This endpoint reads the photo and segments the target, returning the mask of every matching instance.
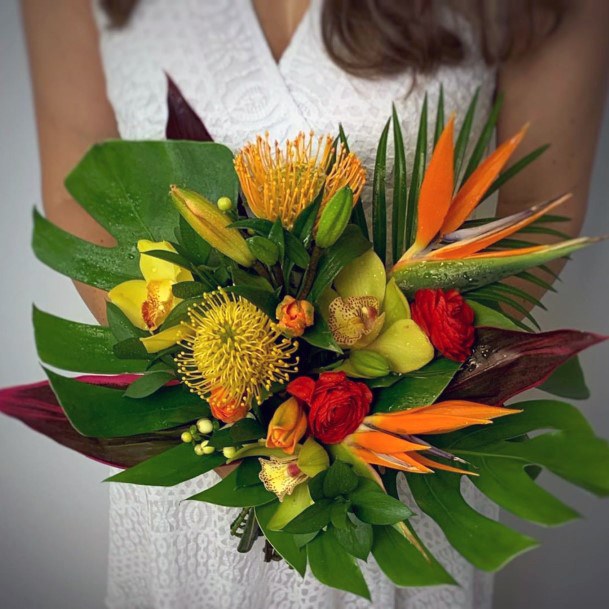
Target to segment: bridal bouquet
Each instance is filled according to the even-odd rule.
[[[95,146],[67,178],[68,191],[117,241],[113,247],[93,245],[59,229],[35,211],[33,247],[39,259],[62,274],[108,292],[107,326],[83,325],[34,309],[35,342],[50,382],[1,392],[2,409],[55,439],[98,460],[128,468],[109,479],[117,483],[172,486],[229,463],[233,465],[215,485],[189,499],[240,509],[228,534],[237,536],[236,551],[249,551],[262,536],[266,561],[281,557],[300,574],[308,570],[323,584],[370,597],[357,561],[372,558],[398,587],[455,583],[420,540],[409,517],[421,510],[437,523],[452,546],[476,567],[493,571],[537,542],[477,512],[461,496],[463,476],[494,502],[523,519],[543,525],[558,525],[578,517],[575,511],[537,484],[536,477],[542,468],[600,496],[609,494],[609,449],[574,406],[551,398],[515,403],[511,398],[533,386],[562,397],[583,398],[588,395],[576,354],[604,337],[574,330],[541,332],[522,301],[539,304],[526,290],[526,284],[550,289],[548,261],[569,255],[595,241],[587,238],[565,240],[553,226],[565,218],[552,214],[569,195],[537,204],[510,217],[469,219],[477,206],[544,151],[538,149],[506,168],[526,129],[485,157],[500,108],[498,100],[478,138],[471,138],[476,96],[455,134],[455,117],[445,120],[442,96],[432,118],[423,106],[413,167],[407,169],[400,123],[394,111],[380,137],[369,202],[362,200],[366,172],[342,129],[337,137],[302,134],[282,145],[260,135],[236,154],[209,139],[202,123],[170,82],[168,142],[111,141]],[[388,217],[387,150],[391,133],[393,152],[391,221]],[[404,475],[417,505],[407,505],[399,498],[397,478]],[[538,234],[557,237],[558,241],[540,246],[530,239]],[[98,376],[66,377],[58,369]],[[371,207],[370,226],[363,208]]]

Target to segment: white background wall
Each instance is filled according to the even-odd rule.
[[[0,419],[0,608],[5,609],[102,609],[106,575],[108,494],[102,481],[108,469],[59,446],[10,419]],[[16,0],[0,0],[0,386],[36,381],[44,377],[37,361],[30,322],[32,300],[45,310],[79,321],[92,320],[69,282],[36,262],[29,248],[32,206],[40,202],[38,163],[27,65]],[[568,609],[586,606],[594,609],[609,606],[609,504],[577,491],[551,478],[546,482],[586,518],[556,531],[523,526],[507,515],[504,521],[520,526],[543,541],[542,547],[516,560],[497,576],[495,609]],[[540,316],[545,328],[572,327],[609,333],[607,266],[609,262],[609,243],[578,254],[564,273],[559,295],[549,295],[545,301],[551,312]],[[580,405],[601,435],[609,439],[609,344],[585,353],[583,359],[593,398]],[[609,233],[609,121],[606,116],[594,176],[586,232],[590,234]]]

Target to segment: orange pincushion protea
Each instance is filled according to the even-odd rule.
[[[349,186],[353,192],[353,200],[357,201],[365,182],[365,171],[358,157],[340,145],[335,149],[331,136],[316,137],[311,132],[308,137],[302,132],[293,140],[288,140],[283,148],[276,142],[272,146],[267,133],[265,138],[258,136],[255,142],[246,144],[235,158],[235,167],[241,186],[252,212],[258,217],[274,221],[279,217],[285,228],[291,229],[299,213],[308,206],[323,188],[323,196],[320,209],[344,186]]]

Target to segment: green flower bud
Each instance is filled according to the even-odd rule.
[[[223,196],[218,199],[217,203],[218,209],[219,209],[224,212],[232,210],[233,204],[229,197]]]
[[[279,250],[276,244],[269,239],[258,235],[256,235],[247,239],[247,244],[252,254],[263,263],[269,266],[274,265],[278,260],[279,254]]]
[[[223,451],[223,456],[227,458],[228,459],[232,459],[238,450],[232,446],[227,447],[223,448],[222,453]]]
[[[352,350],[350,356],[349,361],[356,373],[360,374],[367,378],[375,378],[388,375],[391,370],[389,366],[389,362],[381,355],[372,351],[364,350]]]
[[[202,450],[204,455],[208,455],[211,454],[215,452],[215,448],[212,446],[204,446]]]
[[[204,447],[200,446],[202,445],[197,444],[194,448],[194,451],[197,456],[202,456],[204,453]]]
[[[198,234],[214,248],[244,267],[250,267],[255,261],[243,237],[238,229],[228,228],[232,221],[228,215],[219,210],[217,206],[196,192],[180,188],[174,185],[170,189],[171,201],[181,215]]]
[[[322,211],[320,217],[315,240],[318,247],[325,249],[333,245],[343,233],[350,219],[353,207],[353,192],[347,185],[335,193],[333,197],[327,202]]]
[[[197,430],[202,434],[208,434],[212,432],[213,428],[213,424],[211,420],[206,418],[202,418],[197,421],[196,426]]]
[[[188,431],[186,431],[181,434],[181,438],[182,442],[187,443],[188,443],[192,442],[193,438],[192,434]]]

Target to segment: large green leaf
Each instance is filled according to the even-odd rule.
[[[366,523],[360,521],[353,517],[349,517],[346,526],[342,528],[338,528],[334,526],[329,526],[328,531],[335,541],[345,549],[351,555],[362,560],[367,560],[372,548],[373,538],[373,527]]]
[[[232,153],[220,144],[182,141],[149,142],[110,141],[93,147],[68,177],[66,183],[69,192],[91,216],[117,240],[117,246],[109,248],[92,245],[63,231],[36,214],[34,225],[33,248],[40,260],[59,272],[84,282],[107,290],[128,279],[139,277],[137,244],[138,239],[175,240],[175,230],[179,225],[177,211],[168,202],[168,191],[171,184],[191,188],[213,201],[224,195],[236,201],[237,181],[232,162]]]
[[[151,486],[173,486],[207,472],[223,464],[226,460],[219,452],[211,455],[197,456],[194,452],[192,445],[188,444],[179,444],[179,445],[111,477],[105,481],[127,483]]]
[[[474,310],[475,316],[475,324],[478,328],[484,326],[501,328],[511,330],[519,330],[518,326],[502,313],[473,300],[467,300],[467,304]]]
[[[453,578],[449,575],[433,556],[425,555],[416,547],[401,533],[394,526],[375,526],[372,553],[378,565],[388,578],[396,585],[405,587],[412,586],[425,586],[456,583]]]
[[[269,542],[273,547],[286,561],[291,566],[302,576],[305,574],[307,561],[306,550],[296,544],[295,536],[287,533],[271,530],[269,526],[270,521],[278,506],[278,500],[255,508],[256,517],[262,531]]]
[[[376,393],[372,412],[391,412],[424,405],[432,404],[443,391],[460,368],[460,364],[444,358],[438,358],[420,370],[407,374],[399,381],[388,387],[379,389]]]
[[[234,470],[226,477],[221,480],[215,485],[187,499],[194,500],[229,507],[250,507],[262,505],[273,501],[277,498],[274,494],[266,490],[262,483],[245,486],[239,486],[237,482],[239,469],[244,467],[245,461],[238,468]]]
[[[440,526],[452,546],[470,562],[479,569],[489,571],[496,571],[519,554],[536,546],[537,542],[533,539],[510,529],[504,525],[477,512],[462,497],[460,487],[461,477],[451,473],[438,471],[430,475],[413,474],[408,476],[408,483],[418,506]]]
[[[486,456],[469,457],[470,463],[477,468],[478,477],[472,479],[477,488],[493,501],[505,509],[526,520],[548,526],[563,524],[578,517],[578,513],[556,498],[537,484],[526,471],[526,464],[515,460],[506,459],[502,456]]]
[[[135,399],[124,397],[122,389],[100,386],[61,376],[46,369],[47,375],[59,402],[73,426],[83,435],[104,438],[135,435],[174,427],[209,414],[209,408],[206,402],[190,392],[183,384],[164,388],[147,398]]]
[[[117,341],[109,328],[99,326],[83,324],[66,320],[44,312],[34,307],[33,312],[33,320],[36,344],[39,356],[44,363],[54,367],[77,372],[85,372],[111,374],[130,372],[143,372],[146,368],[147,360],[131,360],[119,359],[114,355],[113,346]]]
[[[556,369],[552,374],[539,388],[544,391],[551,394],[572,399],[580,399],[582,400],[590,398],[590,392],[586,384],[580,361],[578,356],[574,356],[565,363]]]
[[[577,517],[577,513],[536,484],[527,473],[531,466],[541,466],[570,482],[601,496],[609,495],[609,446],[606,441],[597,438],[581,413],[570,404],[549,400],[536,400],[513,405],[522,413],[500,419],[484,429],[478,426],[437,437],[437,444],[471,463],[480,477],[472,477],[472,482],[491,499],[507,510],[524,519],[544,525],[559,525]],[[452,488],[445,489],[447,474],[433,474],[427,488],[416,478],[411,480],[412,493],[423,493],[423,503],[431,492],[446,503],[446,513],[455,513],[455,504],[460,505],[458,485],[452,482]],[[483,561],[483,550],[476,549],[454,531],[449,518],[437,520],[435,510],[439,509],[436,499],[430,498],[426,504],[442,528],[449,527],[453,536],[451,543],[470,560],[468,553],[476,551]],[[498,559],[492,552],[486,559],[487,564],[492,565],[491,558]],[[527,434],[553,430],[531,438]],[[472,519],[469,525],[474,526],[476,519]],[[509,548],[503,548],[507,558]]]
[[[307,545],[307,553],[310,567],[313,574],[321,583],[342,590],[356,594],[370,600],[370,593],[360,569],[353,557],[327,532],[321,532],[316,538]]]
[[[140,277],[135,243],[131,246],[108,248],[92,244],[60,229],[42,216],[38,211],[34,209],[33,218],[33,238],[32,245],[35,255],[49,267],[76,280],[108,290],[122,282]]]

